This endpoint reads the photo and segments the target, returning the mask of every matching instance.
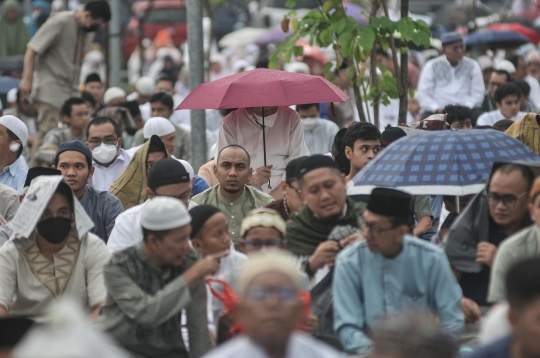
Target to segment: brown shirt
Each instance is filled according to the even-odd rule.
[[[32,91],[35,101],[46,103],[60,109],[62,105],[68,98],[79,95],[79,81],[82,62],[95,33],[88,33],[80,29],[74,11],[65,11],[49,18],[29,42],[27,46],[38,54],[34,71]]]

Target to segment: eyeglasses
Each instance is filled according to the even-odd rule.
[[[258,304],[264,303],[271,295],[277,298],[279,304],[288,305],[292,305],[298,302],[299,298],[299,295],[296,289],[292,287],[283,287],[275,288],[271,289],[263,286],[252,286],[246,291],[243,298],[248,300],[253,301]]]
[[[395,227],[388,228],[384,229],[379,227],[377,224],[373,223],[364,222],[363,224],[362,222],[362,229],[364,233],[365,234],[368,230],[375,236],[379,236],[383,232],[389,231],[395,229]]]
[[[496,193],[488,193],[487,195],[487,199],[490,206],[496,206],[502,201],[505,207],[509,209],[513,209],[516,205],[518,200],[524,196],[529,192],[527,191],[518,196],[511,194],[502,195],[502,196]]]
[[[449,46],[446,48],[450,49],[455,52],[462,51],[466,48],[465,47],[463,44],[458,44],[460,45]]]
[[[284,239],[271,239],[263,240],[255,238],[253,239],[247,240],[243,239],[242,242],[246,245],[250,246],[254,249],[256,250],[260,250],[263,246],[267,248],[270,247],[279,247],[284,243]]]
[[[97,147],[99,146],[103,143],[107,145],[116,145],[118,140],[118,138],[114,139],[110,139],[110,138],[102,141],[100,140],[93,140],[89,141],[89,145],[90,143],[93,147]]]
[[[187,192],[186,192],[179,196],[169,196],[171,197],[179,200],[184,202],[190,200],[192,196],[192,191],[190,190]]]

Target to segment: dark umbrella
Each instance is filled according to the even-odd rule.
[[[509,31],[480,31],[472,34],[466,37],[464,41],[466,46],[473,46],[488,45],[491,49],[511,48],[515,48],[527,43],[531,42],[527,37],[520,33]]]

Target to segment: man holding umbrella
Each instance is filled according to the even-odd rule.
[[[252,165],[255,170],[250,184],[256,187],[261,187],[262,191],[271,195],[278,200],[284,197],[279,184],[285,177],[285,168],[292,159],[310,154],[305,144],[303,129],[298,113],[288,107],[275,107],[261,107],[241,108],[231,113],[223,119],[219,132],[217,147],[218,152],[229,145],[238,145],[244,148],[251,155]],[[265,139],[263,142],[263,110],[264,112]],[[264,146],[266,146],[266,153],[267,163],[265,163]]]

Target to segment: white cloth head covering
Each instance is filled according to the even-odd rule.
[[[513,74],[516,72],[516,68],[515,67],[510,61],[506,60],[502,60],[497,64],[495,69],[498,70],[503,70],[509,73],[509,74]]]
[[[156,135],[160,137],[171,134],[176,131],[174,126],[171,121],[165,118],[161,117],[153,117],[148,120],[145,124],[143,130],[143,135],[145,139],[149,139],[152,135]]]
[[[234,74],[239,73],[240,70],[244,70],[244,71],[252,65],[246,60],[244,59],[240,59],[238,60],[237,60],[233,63],[232,70]]]
[[[260,253],[256,253],[250,256],[249,257],[247,262],[237,276],[236,287],[238,294],[243,295],[251,282],[254,278],[264,273],[273,272],[281,273],[288,277],[299,291],[303,290],[304,286],[302,277],[294,262],[292,255],[285,251],[276,249],[271,249]]]
[[[186,225],[191,222],[191,218],[184,204],[179,200],[175,198],[165,197],[155,197],[146,204],[142,210],[141,215],[141,226],[148,230],[161,231],[175,229]]]
[[[48,324],[36,325],[29,331],[17,346],[13,353],[14,358],[38,357],[43,358],[92,358],[96,357],[109,358],[127,358],[131,356],[121,348],[106,334],[100,330],[89,321],[77,302],[72,299],[65,298],[54,303],[45,317]]]
[[[535,50],[528,53],[526,57],[526,61],[527,63],[534,62],[540,63],[540,52]]]
[[[287,72],[295,73],[310,74],[310,70],[308,65],[306,63],[302,62],[291,62],[293,63],[288,63],[284,64],[284,70]]]
[[[12,115],[6,115],[1,117],[0,118],[0,124],[4,126],[12,132],[18,137],[21,142],[23,147],[26,145],[28,137],[28,130],[24,122],[23,122],[18,118]]]
[[[126,97],[126,94],[124,90],[120,88],[116,87],[112,87],[108,89],[107,89],[105,93],[104,94],[104,103],[107,104],[112,100],[118,98],[122,97]]]
[[[155,84],[153,79],[150,77],[145,77],[147,76],[139,78],[136,82],[135,87],[135,88],[138,93],[144,96],[149,96],[154,92],[154,88]]]
[[[18,88],[11,88],[7,93],[7,102],[10,103],[16,103],[17,99]]]
[[[482,70],[495,67],[494,66],[494,64],[492,60],[489,56],[482,56],[478,57],[477,61],[479,64]]]

